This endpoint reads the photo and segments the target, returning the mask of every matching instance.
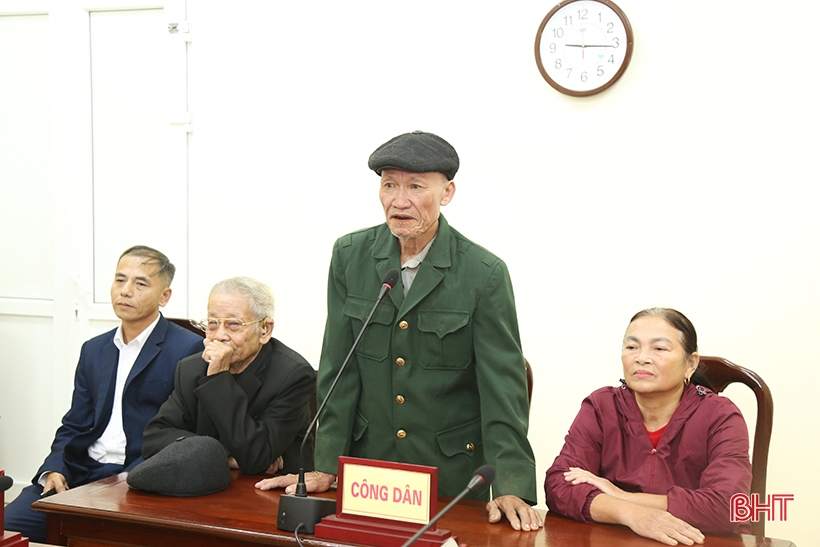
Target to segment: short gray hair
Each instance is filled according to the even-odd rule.
[[[274,296],[272,291],[268,285],[252,278],[239,276],[227,279],[217,282],[211,290],[210,295],[217,293],[230,294],[237,294],[245,296],[248,300],[248,305],[253,319],[260,320],[266,318],[274,319]]]

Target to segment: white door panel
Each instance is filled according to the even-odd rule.
[[[124,249],[135,244],[153,245],[167,254],[177,267],[173,296],[165,315],[187,316],[187,143],[190,124],[175,123],[187,119],[186,42],[182,36],[168,33],[169,13],[177,21],[184,21],[184,0],[141,5],[137,2],[69,0],[55,2],[0,0],[0,228],[3,234],[0,274],[0,465],[16,482],[7,500],[29,481],[47,453],[55,429],[69,405],[75,367],[82,342],[117,325],[110,303],[109,290],[117,259]]]
[[[50,127],[51,113],[49,69],[48,15],[0,15],[0,73],[3,82],[0,88],[0,233],[4,234],[2,241],[2,265],[0,272],[0,298],[11,299],[53,300],[53,221],[54,213],[52,196]]]

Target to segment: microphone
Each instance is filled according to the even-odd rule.
[[[397,269],[390,269],[385,275],[382,282],[382,286],[377,297],[377,301],[370,313],[365,324],[365,328],[370,320],[376,308],[387,292],[393,288],[398,281],[399,273]],[[353,347],[355,348],[358,341],[358,337]],[[359,336],[361,336],[361,332]]]
[[[315,525],[325,516],[335,512],[336,508],[336,500],[314,497],[308,497],[305,480],[304,459],[304,451],[306,442],[340,377],[371,320],[378,306],[388,291],[392,289],[398,281],[399,273],[397,269],[390,269],[384,277],[376,301],[334,379],[306,432],[300,447],[300,464],[299,475],[295,495],[284,494],[280,496],[277,523],[277,529],[288,531],[294,531],[300,524],[306,533],[313,534]]]
[[[408,547],[426,532],[459,501],[468,493],[483,485],[489,485],[494,480],[495,474],[494,468],[490,465],[483,465],[476,470],[472,478],[465,489],[452,500],[444,509],[437,513],[432,520],[418,531],[401,546]]]
[[[0,470],[0,526],[2,526],[4,521],[5,516],[4,511],[5,513],[5,491],[12,487],[13,483],[13,479],[10,477],[5,475],[3,470]],[[0,544],[6,543],[4,541],[0,540]]]

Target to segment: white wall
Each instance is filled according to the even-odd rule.
[[[635,52],[625,75],[608,92],[587,99],[559,95],[540,76],[532,54],[536,29],[553,4],[528,0],[503,4],[426,0],[400,2],[233,2],[223,9],[213,3],[190,2],[187,8],[192,31],[188,62],[188,98],[194,127],[189,142],[187,278],[176,279],[174,290],[187,296],[188,316],[201,317],[210,285],[230,275],[252,275],[270,283],[277,295],[276,335],[317,364],[325,315],[324,290],[331,246],[337,236],[381,221],[376,175],[366,169],[367,157],[378,144],[399,133],[419,128],[441,134],[458,149],[462,162],[455,199],[443,212],[462,233],[506,259],[514,280],[524,352],[534,367],[535,387],[530,430],[541,482],[584,395],[620,378],[619,344],[629,316],[642,308],[658,305],[681,309],[697,326],[702,354],[723,356],[760,373],[773,391],[776,408],[767,491],[795,495],[786,522],[768,523],[767,534],[808,546],[819,484],[813,455],[820,437],[811,420],[817,415],[820,309],[817,202],[820,196],[819,67],[810,56],[815,38],[802,25],[820,16],[820,4],[812,0],[795,0],[777,25],[763,2],[693,0],[685,4],[644,0],[619,0],[635,31]],[[65,347],[60,366],[73,370],[78,347]],[[752,418],[752,398],[739,390],[730,394]],[[11,363],[9,349],[0,349],[4,378]],[[48,435],[39,434],[37,452],[45,456]],[[23,440],[1,437],[0,446]]]

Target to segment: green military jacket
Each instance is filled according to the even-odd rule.
[[[497,470],[491,497],[512,494],[535,504],[536,496],[534,456],[527,437],[528,407],[525,365],[521,348],[512,287],[505,262],[458,233],[440,215],[438,233],[406,297],[400,280],[381,302],[320,417],[316,446],[316,470],[337,474],[337,456],[346,455],[438,467],[439,495],[455,496],[465,488],[476,468],[488,462]],[[327,318],[318,378],[318,398],[322,401],[375,302],[385,274],[392,268],[400,269],[400,246],[385,224],[342,236],[334,246],[328,281]],[[489,499],[489,489],[474,493],[474,498]]]

